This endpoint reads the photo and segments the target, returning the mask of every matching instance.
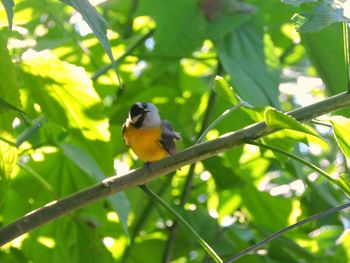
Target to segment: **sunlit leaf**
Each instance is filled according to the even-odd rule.
[[[5,111],[1,110],[0,113],[0,205],[3,200],[3,196],[7,179],[10,177],[16,163],[17,157],[17,152],[14,146],[14,138],[15,138],[12,126],[13,121],[16,116],[13,111]],[[12,62],[6,46],[8,41],[0,35],[0,61],[1,59],[0,68],[0,94],[1,102],[7,102],[1,105],[9,109],[17,109],[20,111],[18,107],[20,106],[18,86],[17,78],[14,66]]]
[[[343,173],[335,180],[337,180],[339,185],[344,192],[346,192],[349,197],[350,197],[350,179],[349,175],[348,175],[344,173]]]
[[[42,111],[49,120],[61,125],[73,131],[79,130],[86,138],[107,141],[109,140],[108,122],[103,113],[101,101],[94,89],[91,81],[83,69],[61,61],[53,55],[41,53],[34,53],[32,57],[24,60],[21,65],[22,75],[26,83],[26,87],[29,91],[34,101],[40,106]]]
[[[12,0],[1,0],[3,5],[5,8],[7,16],[9,27],[10,31],[12,28],[13,12],[14,5],[14,1]]]
[[[272,108],[270,108],[265,111],[265,120],[268,127],[273,128],[282,128],[294,130],[321,138],[317,132],[313,129],[298,121],[294,118],[291,116],[278,111]]]
[[[78,147],[70,144],[61,144],[60,147],[63,151],[66,157],[73,161],[76,165],[90,176],[96,180],[96,182],[101,182],[106,178],[103,172],[95,161],[95,160],[90,157],[85,151]],[[130,205],[128,200],[125,194],[123,192],[107,197],[110,202],[117,213],[120,219],[120,221],[126,233],[128,233],[128,227],[127,222],[130,209]]]
[[[333,127],[334,136],[340,148],[344,154],[349,160],[350,158],[350,119],[346,118],[342,116],[332,116],[330,120],[331,123]]]

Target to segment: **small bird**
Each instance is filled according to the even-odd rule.
[[[158,110],[152,103],[138,102],[131,106],[128,117],[123,125],[122,132],[123,139],[126,145],[130,147],[138,157],[138,158],[147,163],[157,161],[176,152],[175,140],[180,140],[181,136],[173,130],[171,124],[165,120],[161,120]]]

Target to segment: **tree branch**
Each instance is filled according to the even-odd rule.
[[[170,172],[174,171],[183,166],[206,159],[210,157],[229,150],[234,147],[238,147],[248,140],[253,140],[274,132],[277,129],[268,129],[264,121],[246,127],[237,131],[225,134],[214,140],[209,141],[190,147],[179,153],[149,165],[148,168],[144,167],[131,172],[123,176],[115,176],[105,179],[100,183],[90,187],[59,200],[56,200],[38,209],[33,211],[12,223],[0,229],[0,246],[23,234],[28,232],[60,216],[67,214],[107,196],[135,186],[142,185]],[[317,103],[289,112],[289,114],[300,121],[305,121],[341,108],[350,105],[350,93],[342,93]]]

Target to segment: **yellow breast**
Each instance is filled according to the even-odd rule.
[[[157,161],[169,155],[168,154],[167,151],[161,146],[160,142],[162,131],[162,127],[150,128],[147,129],[145,128],[135,129],[132,125],[128,125],[125,130],[123,135],[125,141],[142,161],[149,162]]]

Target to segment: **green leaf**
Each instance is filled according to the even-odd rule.
[[[136,13],[137,16],[149,16],[153,18],[158,26],[155,28],[154,39],[155,45],[152,53],[156,59],[151,59],[151,67],[150,74],[153,78],[172,66],[176,65],[182,57],[190,56],[196,49],[200,47],[207,35],[207,22],[198,7],[198,0],[181,0],[173,1],[145,0],[140,2],[140,4]]]
[[[237,92],[242,98],[254,106],[273,105],[278,108],[278,94],[279,75],[278,70],[269,67],[267,63],[264,49],[264,42],[263,33],[261,25],[257,20],[252,18],[229,34],[215,43],[217,48],[219,58],[225,71],[230,75],[231,81]]]
[[[4,200],[3,197],[4,189],[5,191],[7,181],[12,173],[16,164],[17,158],[17,153],[16,148],[9,144],[1,140],[0,141],[0,206]],[[1,120],[0,118],[0,122],[1,124]]]
[[[84,69],[61,61],[54,56],[46,53],[35,53],[29,58],[24,60],[21,65],[23,79],[26,84],[26,88],[30,94],[30,97],[40,106],[43,113],[49,120],[58,124],[68,129],[72,132],[78,132],[83,134],[85,138],[93,140],[109,141],[110,134],[108,128],[108,122],[103,112],[103,108],[101,100],[94,89],[91,81]]]
[[[344,61],[343,41],[342,24],[334,24],[321,31],[310,34],[301,34],[302,42],[306,48],[307,53],[321,78],[326,85],[327,92],[332,95],[334,95],[346,90],[347,84],[347,73]]]
[[[22,251],[34,262],[84,262],[88,263],[101,262],[110,263],[115,262],[112,256],[103,243],[103,238],[98,227],[94,227],[92,223],[76,216],[74,217],[64,217],[42,227],[30,234],[28,238],[25,239],[21,247]]]
[[[349,175],[348,175],[344,173],[341,173],[343,174],[339,174],[341,175],[336,179],[340,188],[343,189],[344,192],[347,193],[348,196],[350,196],[350,180]]]
[[[350,159],[350,135],[349,137],[350,131],[350,119],[346,118],[342,116],[332,116],[330,120],[331,123],[333,127],[333,130],[334,136],[341,150],[348,159]]]
[[[80,148],[70,144],[61,144],[60,147],[63,151],[64,155],[72,161],[81,169],[91,177],[96,179],[96,181],[102,181],[106,178],[102,171],[98,166],[96,162],[85,152]]]
[[[336,1],[325,1],[315,6],[310,12],[306,12],[300,13],[295,15],[292,19],[296,27],[297,31],[302,32],[313,32],[318,31],[334,23],[339,22],[347,22],[350,20],[344,16],[344,7],[340,1],[334,2]]]
[[[11,175],[16,164],[17,156],[17,152],[13,142],[15,137],[12,126],[13,121],[16,116],[13,111],[2,111],[0,113],[0,182],[0,205],[3,201],[3,195],[7,180]],[[15,69],[7,49],[7,40],[0,34],[0,83],[0,101],[3,107],[5,105],[1,102],[5,102],[6,108],[10,107],[17,108],[20,106],[18,84]]]
[[[245,107],[249,108],[253,108],[252,107],[249,103],[245,101],[237,95],[233,88],[234,87],[230,87],[226,80],[222,77],[220,76],[216,76],[215,79],[219,85],[216,85],[216,90],[218,93],[220,95],[225,99],[231,103],[231,104],[236,105],[240,104]]]
[[[295,6],[296,7],[300,6],[301,4],[308,3],[315,3],[318,1],[316,0],[281,0],[283,3]]]
[[[195,229],[182,217],[180,213],[179,213],[169,205],[162,199],[157,195],[150,189],[145,185],[143,185],[139,187],[151,198],[156,202],[162,206],[168,211],[185,227],[186,227],[189,232],[190,233],[196,238],[198,242],[213,260],[218,263],[222,263],[223,261],[216,253],[214,249],[203,239],[199,233],[197,233]]]
[[[169,55],[174,56],[186,56],[192,53],[194,49],[200,46],[205,37],[206,31],[206,22],[198,8],[198,0],[161,1],[157,0],[145,0],[140,2],[140,5],[137,11],[137,15],[148,15],[155,19],[157,26],[154,36],[155,42],[155,46],[154,51],[157,55],[161,55],[165,56]]]
[[[292,206],[292,200],[279,197],[272,197],[268,192],[262,192],[258,191],[254,185],[250,183],[246,183],[240,190],[240,194],[244,203],[241,205],[248,211],[249,219],[256,223],[269,229],[276,229],[284,227],[288,224],[288,217],[290,214]]]
[[[88,155],[85,151],[80,148],[70,144],[61,144],[60,147],[62,149],[65,156],[72,161],[82,170],[90,176],[96,180],[96,182],[101,182],[106,178],[103,172],[98,165],[95,160]],[[125,233],[128,233],[128,227],[127,223],[130,210],[130,205],[125,193],[122,192],[117,194],[107,197],[107,199],[112,205],[119,217]]]
[[[312,135],[316,137],[321,138],[317,132],[313,129],[301,123],[291,116],[278,111],[272,108],[270,108],[265,111],[265,120],[268,127],[273,128],[280,128],[289,129],[301,132],[307,134]]]
[[[60,0],[73,7],[77,11],[81,14],[84,19],[96,36],[106,52],[117,74],[119,83],[120,83],[119,75],[116,63],[112,53],[111,47],[109,41],[107,37],[107,28],[108,24],[105,20],[90,3],[88,0]]]
[[[217,186],[221,189],[228,189],[237,188],[241,187],[244,183],[240,177],[233,171],[233,169],[224,162],[223,158],[216,156],[213,157],[208,159],[203,162],[203,163],[206,168],[212,175],[215,181]]]
[[[3,5],[5,8],[7,16],[8,21],[9,29],[12,30],[13,12],[14,2],[13,0],[1,0]]]

